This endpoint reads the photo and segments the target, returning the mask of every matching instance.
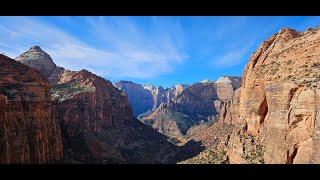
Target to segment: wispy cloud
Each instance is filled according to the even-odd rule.
[[[219,68],[224,67],[231,67],[240,64],[242,62],[243,58],[248,52],[248,48],[243,48],[241,49],[240,49],[228,51],[225,53],[220,57],[216,57],[216,58],[212,63],[215,67]]]
[[[219,54],[215,56],[211,62],[211,65],[216,68],[228,68],[242,64],[246,61],[248,61],[252,52],[255,47],[253,46],[255,43],[256,39],[253,39],[244,45],[241,44],[243,43],[231,43],[229,47],[227,47],[225,51],[223,53],[219,53]]]
[[[173,71],[176,65],[182,62],[187,57],[180,42],[183,40],[183,32],[179,25],[178,21],[170,24],[177,28],[168,30],[162,27],[162,30],[155,33],[151,31],[147,33],[137,25],[135,21],[128,17],[109,18],[101,17],[93,17],[87,18],[87,22],[90,24],[89,28],[90,36],[103,40],[103,45],[98,47],[94,44],[91,44],[69,34],[53,24],[49,24],[32,17],[1,17],[0,32],[0,51],[9,52],[12,58],[16,57],[33,45],[39,45],[51,56],[57,65],[73,70],[87,69],[99,75],[108,77],[119,78],[148,78],[153,77]],[[157,28],[155,24],[150,22],[149,29]],[[179,35],[175,34],[171,31],[179,31]],[[161,26],[161,23],[156,25]]]

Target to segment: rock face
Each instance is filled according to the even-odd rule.
[[[217,82],[213,81],[206,80],[202,82],[193,84],[189,86],[181,92],[176,95],[173,99],[159,106],[159,108],[149,115],[140,119],[145,123],[151,125],[155,128],[160,132],[170,136],[174,134],[176,135],[180,134],[185,135],[188,130],[191,126],[200,124],[204,122],[213,121],[218,121],[219,117],[219,114],[223,107],[225,102],[229,101],[233,98],[234,90],[240,87],[241,83],[241,77],[236,77],[226,76],[220,78]],[[183,122],[185,128],[174,128],[179,126],[176,126],[172,121],[174,119],[175,122]],[[172,117],[172,114],[179,114],[179,116],[175,118]],[[170,111],[166,110],[170,108]],[[169,128],[170,124],[172,126]],[[166,115],[166,113],[170,113]]]
[[[235,124],[238,122],[239,118],[239,112],[240,96],[241,88],[237,88],[233,93],[232,99],[228,101],[225,102],[222,107],[220,112],[219,113],[219,120],[218,122],[222,124]]]
[[[187,132],[189,128],[195,124],[195,122],[188,116],[182,113],[166,108],[165,109],[157,110],[149,116],[147,117],[149,118],[140,120],[146,124],[150,125],[159,132],[166,135],[175,137],[176,136],[181,136],[186,135]]]
[[[142,85],[134,83],[130,81],[121,81],[116,83],[115,82],[115,87],[119,88],[124,91],[128,94],[130,104],[132,105],[133,114],[136,118],[139,114],[146,112],[151,109],[152,109],[153,105],[153,97],[150,91],[144,88]]]
[[[165,103],[170,101],[171,100],[183,91],[189,85],[182,84],[178,84],[178,85],[170,87],[165,89],[161,86],[159,86],[156,88],[152,85],[146,85],[144,88],[149,90],[151,93],[153,97],[153,104],[152,111],[156,110],[161,104],[161,103]]]
[[[128,101],[127,94],[123,91],[117,89],[108,81],[85,70],[77,72],[67,72],[61,75],[60,83],[52,87],[52,97],[55,101],[54,105],[55,109],[55,114],[60,123],[65,146],[66,161],[72,163],[76,162],[95,163],[166,163],[175,161],[173,156],[179,150],[165,140],[166,138],[151,130],[140,122],[133,119],[131,107]],[[165,157],[167,153],[172,155]]]
[[[289,28],[282,29],[261,44],[257,50],[251,57],[247,65],[243,74],[243,80],[240,95],[235,97],[228,107],[226,105],[226,116],[220,120],[229,123],[235,123],[237,126],[234,130],[231,136],[227,154],[230,159],[230,163],[250,163],[247,158],[252,156],[250,151],[260,155],[260,162],[271,163],[285,163],[289,164],[304,163],[320,163],[320,151],[319,147],[320,138],[319,125],[320,119],[319,115],[320,71],[320,27],[314,29],[309,29],[304,32],[298,32]]]
[[[63,150],[60,129],[57,121],[52,118],[50,96],[50,85],[47,79],[40,75],[38,71],[0,54],[0,163],[33,163],[37,164],[44,163],[50,163],[62,158],[63,154]],[[32,47],[30,50],[33,51]]]
[[[65,70],[64,68],[56,66],[51,57],[44,51],[38,46],[34,46],[29,49],[29,50],[18,56],[15,60],[27,65],[30,67],[37,69],[39,72],[49,80],[50,84],[57,84],[59,80],[60,76]]]
[[[114,86],[124,91],[128,94],[130,104],[132,105],[133,113],[135,117],[140,117],[137,119],[139,119],[145,116],[148,111],[153,111],[160,106],[161,103],[165,103],[171,100],[180,93],[183,89],[187,87],[188,85],[183,84],[179,84],[175,87],[173,86],[169,88],[164,89],[162,86],[155,87],[152,85],[147,85],[143,86],[139,84],[134,83],[130,81],[122,81],[114,83]]]
[[[26,52],[18,56],[15,60],[27,65],[40,71],[40,72],[43,76],[48,77],[52,74],[56,67],[56,66],[49,55],[45,52],[38,46],[33,46]]]
[[[111,82],[93,74],[86,70],[82,70],[80,71],[66,71],[61,76],[59,83],[52,86],[51,92],[52,94],[52,99],[56,108],[56,115],[61,123],[61,128],[64,130],[71,131],[66,135],[69,136],[80,134],[84,130],[91,132],[100,131],[103,127],[122,124],[126,121],[132,121],[132,114],[131,107],[124,92],[114,88]],[[68,127],[73,127],[72,129],[68,129]]]

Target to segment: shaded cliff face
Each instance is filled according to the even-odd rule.
[[[155,128],[160,132],[169,136],[174,134],[179,135],[177,134],[186,135],[185,131],[188,131],[191,126],[201,124],[205,122],[212,121],[218,121],[220,112],[223,108],[224,102],[232,99],[235,89],[240,87],[241,83],[241,77],[232,77],[228,76],[226,77],[221,77],[217,82],[211,81],[205,81],[198,83],[193,84],[189,86],[181,92],[175,97],[170,101],[159,106],[159,108],[151,114],[143,118],[142,117],[142,121],[147,124],[151,125]],[[182,123],[184,128],[180,128],[174,124],[177,122]],[[174,114],[179,115],[174,118],[171,116]],[[166,110],[170,108],[170,111]]]
[[[134,83],[130,81],[121,81],[115,83],[114,86],[124,91],[128,94],[130,104],[132,105],[133,112],[134,116],[139,118],[140,119],[151,113],[153,111],[160,106],[161,103],[165,103],[171,100],[186,88],[188,85],[183,84],[179,84],[170,88],[165,88],[165,89],[161,86],[155,87],[152,85],[147,85],[143,86],[139,84]]]
[[[61,124],[61,128],[68,131],[68,127],[75,127],[71,130],[76,130],[75,134],[81,133],[85,130],[91,132],[100,131],[103,127],[121,124],[126,121],[132,120],[132,113],[130,105],[124,92],[113,87],[112,83],[85,70],[79,71],[66,71],[61,76],[59,84],[53,85],[51,91],[52,95],[52,99],[56,108],[56,114]],[[72,136],[73,133],[69,132],[67,136]]]
[[[186,157],[185,149],[177,147],[169,142],[165,136],[159,133],[150,127],[133,118],[131,107],[126,93],[112,86],[110,82],[85,70],[77,72],[67,71],[62,75],[59,84],[53,86],[51,90],[54,103],[54,115],[59,120],[65,147],[65,162],[72,163],[174,163]],[[196,154],[192,150],[190,154]]]
[[[224,103],[219,114],[219,121],[217,121],[221,124],[237,124],[240,115],[239,112],[240,97],[241,93],[241,88],[237,88],[233,93],[232,99]]]
[[[60,75],[59,83],[53,86],[51,90],[52,96],[54,103],[54,115],[59,120],[65,147],[65,162],[72,163],[174,163],[179,156],[178,153],[179,149],[167,141],[167,138],[158,133],[154,130],[138,121],[133,119],[132,112],[126,93],[112,86],[111,82],[84,70],[78,72],[70,71],[66,71]]]
[[[129,101],[132,106],[133,114],[136,117],[142,113],[147,112],[147,111],[152,109],[153,105],[153,97],[150,91],[144,88],[142,85],[134,83],[130,81],[121,81],[116,83],[115,82],[115,87],[119,88],[124,91],[128,94]]]
[[[257,50],[251,57],[247,65],[243,74],[243,81],[239,100],[230,102],[225,118],[221,121],[236,123],[237,126],[231,136],[230,141],[230,147],[228,147],[228,154],[231,163],[248,163],[248,159],[245,158],[248,153],[247,149],[252,149],[252,152],[259,152],[259,161],[267,163],[320,163],[319,134],[319,108],[320,52],[320,27],[299,33],[292,29],[286,28],[281,30],[262,43]],[[236,116],[240,116],[237,120]]]
[[[46,78],[40,75],[38,71],[0,54],[0,163],[48,163],[53,162],[62,158],[63,150],[59,126],[57,121],[52,118],[50,96],[50,85]]]

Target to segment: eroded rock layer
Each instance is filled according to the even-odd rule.
[[[44,77],[36,70],[7,57],[3,55],[0,55],[0,163],[33,163],[37,164],[44,163],[50,163],[62,158],[63,154],[63,149],[60,131],[58,123],[55,119],[52,118],[51,110],[50,91],[50,85],[47,79]]]
[[[304,32],[298,32],[289,28],[282,29],[261,44],[257,50],[251,57],[247,65],[243,74],[243,81],[239,100],[233,100],[227,108],[224,118],[220,121],[236,123],[241,131],[235,130],[232,136],[228,153],[231,163],[248,163],[245,154],[248,142],[258,142],[259,146],[256,147],[262,148],[262,156],[265,163],[320,163],[319,134],[319,125],[320,119],[319,114],[320,70],[320,27],[313,29],[309,29]],[[243,137],[250,137],[251,141],[245,142]]]
[[[193,126],[209,122],[215,122],[219,120],[219,115],[220,111],[225,110],[226,103],[234,98],[236,100],[235,94],[239,93],[235,90],[241,86],[241,77],[224,76],[215,81],[210,81],[206,80],[189,86],[179,93],[171,100],[166,103],[162,103],[154,112],[142,118],[141,121],[152,126],[160,132],[170,136],[183,136],[189,133],[186,132]],[[196,133],[193,128],[192,134]]]

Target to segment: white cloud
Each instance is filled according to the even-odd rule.
[[[225,53],[220,57],[217,57],[215,61],[213,61],[213,65],[214,65],[218,67],[231,67],[237,65],[241,63],[244,56],[248,52],[248,48],[241,48],[243,49],[236,50],[232,50]]]
[[[215,56],[214,60],[211,61],[211,65],[216,68],[227,68],[235,66],[247,61],[249,61],[249,59],[253,49],[251,48],[257,48],[252,46],[256,43],[256,39],[258,38],[252,38],[252,39],[245,41],[247,42],[244,46],[242,42],[232,43],[227,47],[226,46],[226,50],[218,54],[220,55]]]
[[[165,30],[165,27],[160,31],[154,34],[151,32],[146,34],[133,20],[127,17],[110,18],[100,17],[91,17],[86,18],[91,36],[103,41],[104,44],[98,48],[95,44],[90,44],[83,41],[76,37],[71,35],[54,25],[40,21],[33,17],[0,17],[0,46],[5,53],[10,52],[11,57],[14,58],[34,45],[38,45],[49,54],[57,65],[73,70],[87,69],[101,76],[116,78],[147,78],[159,76],[159,75],[169,73],[174,70],[175,66],[180,63],[187,57],[183,51],[183,47],[179,44],[179,40],[183,39],[182,32],[178,35],[173,33],[171,28],[170,32]],[[178,31],[182,31],[178,24],[173,23]],[[156,28],[151,25],[150,28]]]

